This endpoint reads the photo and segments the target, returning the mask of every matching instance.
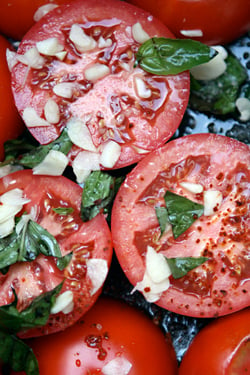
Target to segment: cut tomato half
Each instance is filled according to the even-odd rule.
[[[180,314],[198,317],[211,317],[225,315],[250,305],[250,293],[249,210],[250,192],[249,187],[250,177],[249,172],[250,158],[249,147],[245,144],[227,137],[211,134],[195,134],[176,139],[146,157],[130,172],[118,193],[114,203],[112,215],[112,233],[115,250],[119,261],[130,282],[149,299],[162,307]],[[182,233],[174,238],[172,224],[162,233],[156,212],[158,207],[166,207],[165,196],[167,191],[186,198],[191,201],[202,205],[204,211],[200,217],[193,213],[194,222]],[[161,266],[168,258],[184,258],[202,258],[204,262],[180,277],[174,277],[172,271],[169,275]],[[150,264],[146,263],[147,259],[153,260]],[[181,216],[181,225],[185,218]],[[163,259],[159,263],[159,256]],[[171,211],[172,218],[175,213]]]
[[[104,217],[100,214],[90,221],[83,223],[80,217],[80,209],[82,189],[78,185],[64,177],[33,176],[30,170],[16,172],[4,177],[0,181],[0,196],[9,191],[15,192],[18,188],[29,202],[25,203],[17,215],[32,215],[32,220],[53,235],[59,245],[62,256],[72,254],[68,264],[62,270],[57,267],[57,258],[40,254],[34,260],[15,263],[9,266],[7,273],[0,273],[0,306],[12,303],[15,298],[13,291],[14,288],[17,299],[17,310],[22,311],[29,306],[36,297],[52,290],[63,282],[63,286],[57,298],[61,295],[69,295],[71,299],[70,306],[63,304],[61,309],[50,314],[47,324],[43,327],[33,328],[19,334],[24,337],[41,335],[63,330],[75,322],[93,305],[100,293],[111,262],[112,252],[111,233]],[[68,307],[69,312],[65,312],[64,307]],[[13,230],[18,230],[16,226]]]
[[[135,66],[135,55],[142,42],[152,36],[173,37],[172,33],[159,21],[148,13],[125,2],[113,0],[101,1],[80,0],[57,8],[44,17],[27,33],[19,46],[12,71],[12,86],[17,107],[32,135],[42,144],[47,144],[56,139],[66,126],[73,144],[70,156],[72,161],[81,151],[89,151],[96,155],[101,169],[109,169],[118,168],[135,163],[151,151],[164,144],[173,134],[179,125],[187,106],[189,94],[189,72],[184,72],[178,75],[162,76],[152,75]]]

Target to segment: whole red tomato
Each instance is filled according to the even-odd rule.
[[[151,374],[177,375],[177,362],[173,347],[160,330],[149,318],[138,310],[120,301],[105,297],[101,297],[97,302],[81,320],[73,326],[60,333],[34,339],[29,342],[38,360],[40,375],[49,375],[53,370],[53,375],[81,375],[113,374],[144,375]]]
[[[4,150],[3,148],[4,142],[10,139],[15,138],[20,135],[24,128],[24,126],[15,106],[10,84],[11,80],[9,71],[6,59],[6,49],[9,48],[11,49],[11,45],[4,37],[0,35],[0,160],[2,160],[4,156]]]
[[[239,375],[248,374],[250,371],[250,308],[238,312],[215,320],[200,331],[194,339],[184,357],[179,370],[179,375],[233,375],[235,374]]]
[[[249,0],[197,0],[127,0],[131,3],[141,7],[150,12],[164,22],[177,37],[191,37],[210,45],[217,44],[224,44],[234,40],[249,30],[250,26],[250,5]]]
[[[35,22],[34,17],[35,12],[37,11],[39,7],[43,6],[48,4],[50,6],[59,5],[67,2],[71,0],[0,0],[0,31],[7,36],[15,39],[20,40],[29,29]]]

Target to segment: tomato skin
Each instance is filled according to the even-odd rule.
[[[209,45],[225,44],[233,41],[248,31],[250,27],[250,20],[249,13],[250,9],[248,0],[222,0],[218,2],[217,0],[202,0],[198,1],[188,0],[127,0],[131,3],[141,7],[149,11],[165,23],[176,36],[181,38],[185,37],[180,30],[202,30],[203,34],[201,37],[193,37],[193,38]]]
[[[231,375],[235,374],[242,375],[250,372],[250,308],[238,312],[215,320],[210,323],[196,335],[184,356],[179,369],[179,375],[198,375],[202,374],[207,375]]]
[[[119,262],[130,282],[135,286],[144,279],[146,268],[146,255],[148,245],[168,258],[205,256],[209,258],[207,262],[177,279],[170,276],[170,286],[156,298],[155,303],[162,307],[180,314],[196,317],[214,317],[228,314],[249,306],[250,279],[249,274],[249,235],[247,230],[249,221],[249,171],[250,155],[248,146],[228,137],[205,133],[189,135],[172,141],[146,157],[128,174],[115,199],[112,212],[111,228],[114,247]],[[154,207],[164,204],[164,195],[167,190],[187,197],[188,193],[182,187],[181,183],[186,181],[201,184],[204,190],[219,190],[223,197],[221,205],[214,215],[202,216],[181,235],[175,240],[170,230],[162,236]],[[190,195],[190,200],[203,204],[203,194]],[[143,293],[151,289],[150,284],[140,288]],[[234,270],[237,263],[243,271],[237,274]],[[233,250],[227,253],[224,248]]]
[[[21,40],[24,35],[35,22],[33,17],[37,9],[42,6],[47,4],[51,4],[60,5],[64,3],[71,1],[69,0],[7,0],[2,0],[0,3],[0,32],[7,36],[17,40]]]
[[[6,59],[6,49],[12,49],[11,45],[4,37],[0,35],[0,99],[0,160],[3,160],[4,156],[4,150],[3,146],[5,141],[15,138],[21,134],[24,129],[24,125],[20,116],[15,106],[14,101],[13,95],[11,89],[11,76],[8,67]]]
[[[63,256],[72,252],[71,262],[61,271],[56,266],[55,259],[40,254],[36,259],[30,262],[18,262],[10,266],[6,275],[0,274],[0,305],[5,305],[13,301],[13,293],[12,288],[15,284],[18,301],[17,308],[22,310],[29,306],[33,299],[45,292],[53,289],[63,281],[61,294],[68,290],[73,293],[73,310],[65,315],[62,311],[50,315],[46,326],[32,328],[18,333],[19,337],[25,338],[43,335],[63,330],[77,321],[94,303],[100,295],[102,286],[92,293],[93,282],[87,274],[86,260],[95,258],[104,260],[109,268],[113,252],[110,230],[104,216],[100,214],[88,222],[83,223],[80,217],[80,209],[82,189],[77,184],[63,176],[45,176],[33,175],[31,170],[22,170],[8,175],[0,179],[0,195],[15,188],[22,189],[25,196],[31,200],[23,208],[23,212],[30,212],[32,207],[37,209],[36,222],[53,234],[59,245]],[[68,215],[62,215],[55,213],[54,208],[64,206],[73,208],[73,212]]]
[[[177,362],[175,353],[171,343],[163,334],[160,330],[148,317],[138,310],[128,305],[121,301],[105,297],[100,297],[96,303],[86,315],[78,322],[73,326],[63,332],[40,338],[29,340],[28,343],[33,349],[39,363],[40,375],[48,375],[53,367],[53,375],[69,374],[74,375],[96,375],[101,373],[101,368],[111,360],[116,357],[121,357],[127,359],[132,365],[129,375],[161,374],[170,375],[177,375]],[[98,360],[98,355],[102,358]]]

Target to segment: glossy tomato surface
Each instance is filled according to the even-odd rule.
[[[73,326],[63,332],[35,339],[28,341],[38,359],[40,375],[48,375],[53,367],[53,375],[71,374],[76,375],[121,374],[137,375],[156,374],[177,375],[177,363],[175,354],[169,338],[165,337],[159,328],[143,313],[121,301],[109,298],[101,297],[91,309],[83,318]]]
[[[198,375],[202,374],[207,375],[241,375],[250,373],[250,308],[238,312],[215,320],[200,331],[196,336],[185,354],[179,369],[179,375]]]
[[[168,258],[183,257],[208,257],[206,261],[183,276],[178,278],[169,277],[170,284],[154,299],[155,303],[169,310],[184,315],[200,317],[212,317],[231,313],[249,305],[250,278],[249,269],[249,171],[250,153],[247,145],[227,137],[211,134],[194,134],[171,141],[144,159],[128,174],[115,199],[112,215],[112,236],[117,257],[127,277],[134,286],[138,285],[146,298],[150,296],[152,284],[140,285],[146,274],[146,254],[149,247]],[[204,204],[203,196],[215,192],[221,196],[221,202],[214,205],[212,211],[207,215],[202,214],[191,226],[175,239],[171,229],[161,234],[155,208],[165,205],[164,197],[167,190],[197,203]],[[197,194],[181,184],[188,182],[203,189]]]
[[[53,6],[60,5],[71,0],[1,0],[0,5],[0,32],[3,33],[6,37],[10,37],[17,40],[21,40],[24,35],[35,22],[34,16],[40,7],[43,7],[41,15],[48,10],[53,8]]]
[[[112,254],[112,248],[110,231],[103,215],[96,216],[93,220],[83,223],[80,217],[80,209],[82,189],[76,184],[65,177],[39,176],[33,175],[31,170],[23,170],[6,176],[0,179],[0,194],[17,188],[23,190],[23,195],[31,201],[24,205],[22,212],[30,213],[32,208],[35,212],[34,220],[53,235],[59,244],[62,255],[73,253],[69,263],[62,271],[57,267],[55,258],[41,254],[34,260],[30,262],[18,262],[10,266],[6,274],[0,273],[0,305],[5,305],[13,302],[14,296],[12,288],[14,287],[18,300],[17,307],[20,312],[28,307],[35,297],[51,290],[64,281],[60,294],[66,291],[73,291],[73,310],[66,314],[61,311],[50,315],[48,322],[45,326],[28,330],[19,334],[23,337],[45,334],[62,330],[71,325],[87,311],[95,301],[101,292],[101,287],[94,291],[92,279],[87,271],[87,261],[94,258],[104,260],[109,268]],[[61,214],[55,208],[70,208],[72,212],[67,214]]]
[[[24,119],[32,135],[43,145],[57,138],[64,127],[74,127],[76,122],[79,126],[77,139],[73,139],[74,144],[70,155],[72,159],[83,150],[89,150],[99,155],[107,144],[116,144],[120,149],[119,158],[111,168],[119,168],[135,162],[167,141],[178,127],[187,105],[189,93],[189,74],[185,72],[174,76],[157,76],[146,73],[140,68],[135,66],[135,54],[139,47],[138,38],[134,37],[133,26],[139,23],[149,36],[160,36],[173,37],[168,29],[160,22],[153,18],[146,12],[127,3],[116,0],[79,1],[57,8],[46,16],[27,33],[18,50],[18,57],[23,59],[23,55],[40,42],[46,41],[50,38],[56,38],[65,57],[61,60],[55,56],[43,55],[41,63],[27,71],[27,65],[20,62],[15,65],[12,71],[12,85],[17,107]],[[48,100],[52,100],[59,110],[59,118],[53,123],[47,120],[45,107]],[[87,51],[79,52],[83,47],[78,47],[78,41],[72,42],[74,38],[72,30],[84,34],[91,46]],[[92,68],[101,68],[105,76],[88,74]],[[31,109],[43,122],[43,126],[28,115]],[[91,142],[85,142],[87,132]]]
[[[15,106],[14,101],[13,95],[11,89],[11,76],[8,67],[6,57],[6,49],[12,49],[11,45],[4,37],[0,35],[0,160],[2,160],[4,156],[4,150],[3,146],[5,141],[16,137],[21,134],[24,128],[24,125],[20,116]]]
[[[250,5],[248,0],[223,0],[219,1],[215,0],[154,0],[129,0],[129,2],[147,10],[164,22],[175,35],[182,38],[186,37],[196,39],[210,45],[230,43],[245,33],[250,29],[250,19],[249,15],[250,9]]]

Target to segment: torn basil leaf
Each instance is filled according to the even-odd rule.
[[[57,258],[62,258],[61,250],[57,241],[54,236],[50,234],[47,230],[42,227],[37,223],[29,219],[19,234],[14,231],[8,236],[0,240],[0,272],[6,273],[7,269],[5,268],[17,262],[21,262],[32,261],[40,254],[44,254],[46,256],[53,256]]]
[[[105,172],[99,171],[93,171],[90,175],[85,182],[82,195],[81,208],[81,217],[83,221],[87,221],[91,219],[100,213],[104,213],[109,214],[112,203],[115,195],[124,177],[114,177]]]
[[[237,109],[235,104],[236,100],[240,94],[241,85],[247,80],[247,73],[245,69],[237,58],[230,54],[225,60],[227,67],[225,72],[217,78],[213,80],[197,81],[191,75],[191,90],[189,103],[191,108],[202,112],[207,112],[218,115],[223,115],[231,113]]]
[[[192,225],[194,221],[202,215],[204,210],[204,206],[198,203],[194,202],[190,200],[185,197],[178,195],[169,191],[167,191],[164,197],[169,221],[171,223],[173,232],[174,238],[178,237],[184,232]]]
[[[10,368],[14,371],[19,372],[24,371],[28,375],[39,375],[39,371],[38,362],[31,348],[21,340],[15,336],[4,332],[0,331],[0,358],[2,361],[4,366],[8,366],[9,370]]]
[[[55,207],[57,208],[52,208],[53,211],[58,214],[64,216],[66,216],[74,212],[74,211],[73,207]]]
[[[176,279],[180,278],[186,275],[188,272],[202,264],[208,260],[208,258],[204,257],[179,257],[175,258],[165,258],[171,271],[173,278]]]
[[[65,128],[57,139],[46,145],[41,145],[37,147],[36,147],[29,152],[24,154],[18,159],[18,163],[27,168],[33,168],[42,162],[50,150],[54,150],[59,151],[65,154],[67,154],[70,150],[72,146],[72,143],[68,135],[66,128]]]
[[[15,292],[15,300],[11,304],[0,306],[0,331],[11,333],[15,333],[38,326],[43,326],[47,323],[50,313],[51,308],[55,302],[56,296],[60,293],[63,283],[62,282],[52,290],[41,295],[35,298],[29,306],[25,310],[19,311],[17,309],[17,298]]]
[[[170,224],[170,223],[167,210],[166,207],[158,206],[160,207],[155,207],[156,215],[160,226],[161,232],[161,234],[163,234],[168,224]]]
[[[190,69],[193,67],[209,61],[213,57],[218,53],[215,50],[204,44],[190,39],[175,39],[160,37],[155,37],[148,40],[141,45],[136,55],[137,64],[139,64],[141,68],[150,73],[158,75],[166,75],[177,74]]]

